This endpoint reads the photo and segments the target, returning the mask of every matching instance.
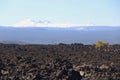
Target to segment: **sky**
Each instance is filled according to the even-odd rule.
[[[42,20],[46,20],[52,22],[50,23],[61,24],[93,24],[98,25],[115,26],[120,26],[120,0],[0,0],[0,25],[13,25],[17,23],[26,19],[28,20],[29,19],[37,21]]]

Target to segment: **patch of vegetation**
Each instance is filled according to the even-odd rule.
[[[106,42],[104,42],[100,40],[97,40],[99,41],[95,44],[95,48],[99,48],[103,47],[108,46],[108,43]]]

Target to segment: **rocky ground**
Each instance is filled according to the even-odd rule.
[[[56,45],[26,45],[6,44],[0,44],[0,80],[120,80],[120,45],[109,45],[109,47],[105,47],[96,49],[93,45],[73,44],[61,44],[63,43]]]

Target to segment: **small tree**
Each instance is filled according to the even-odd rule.
[[[99,41],[95,44],[95,48],[100,48],[108,45],[108,43],[106,42],[104,42],[100,40],[97,40]]]

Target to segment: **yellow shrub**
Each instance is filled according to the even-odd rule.
[[[95,44],[95,48],[100,48],[108,45],[108,43],[106,42],[104,42],[100,40]]]

